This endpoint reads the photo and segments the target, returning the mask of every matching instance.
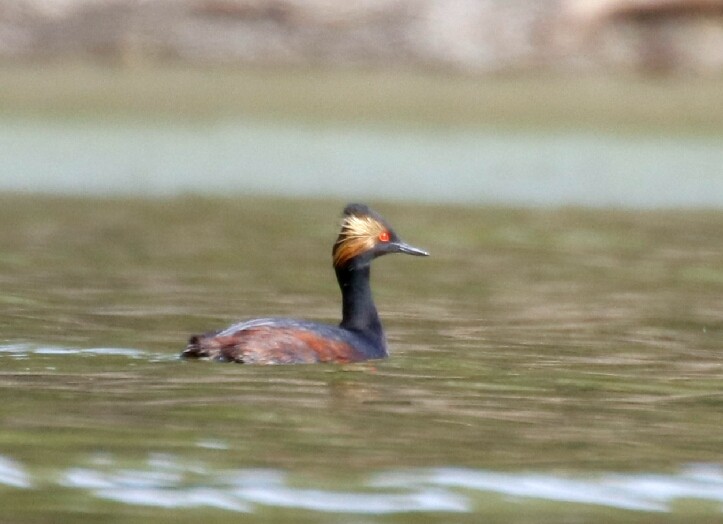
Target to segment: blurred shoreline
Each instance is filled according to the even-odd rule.
[[[153,195],[193,193],[384,198],[400,194],[412,200],[522,206],[587,206],[647,208],[720,208],[723,118],[723,0],[551,0],[543,3],[526,0],[365,0],[352,6],[314,0],[158,0],[20,0],[0,7],[0,149],[6,151],[1,166],[0,191]]]
[[[15,120],[118,122],[165,122],[192,126],[244,121],[316,126],[341,125],[361,129],[467,130],[558,133],[582,132],[635,136],[723,137],[723,77],[684,78],[676,75],[652,78],[631,74],[616,75],[608,74],[523,74],[482,76],[437,74],[419,71],[313,67],[201,66],[186,64],[161,64],[124,67],[87,61],[60,61],[0,64],[0,119]]]
[[[269,66],[409,68],[483,74],[513,72],[631,71],[651,74],[720,75],[723,71],[723,0],[453,0],[363,0],[352,4],[322,0],[71,0],[15,0],[0,7],[0,61],[90,59],[122,65],[165,62]]]

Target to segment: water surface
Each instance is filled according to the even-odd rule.
[[[723,344],[723,216],[717,211],[634,211],[444,207],[375,203],[406,240],[430,250],[431,258],[385,257],[375,262],[373,286],[393,354],[387,361],[344,366],[257,367],[177,360],[188,335],[254,316],[288,315],[335,323],[339,316],[339,295],[330,265],[330,251],[343,201],[203,198],[89,199],[5,195],[1,200],[0,261],[0,389],[0,503],[13,522],[64,521],[174,522],[235,521],[247,514],[260,521],[350,522],[480,522],[559,522],[566,519],[590,522],[716,522],[722,518],[723,413],[721,348]]]
[[[323,197],[396,199],[469,204],[621,206],[639,208],[678,207],[723,207],[723,145],[719,136],[616,135],[610,132],[499,131],[474,128],[416,128],[381,126],[320,125],[242,120],[199,122],[195,124],[90,120],[0,119],[0,190],[82,194],[172,195],[189,192],[213,195],[250,194]]]

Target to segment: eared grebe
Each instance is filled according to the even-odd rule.
[[[370,264],[374,258],[389,253],[403,253],[420,256],[428,256],[427,252],[404,243],[381,216],[363,204],[350,204],[344,209],[341,230],[333,248],[333,264],[342,295],[342,321],[338,327],[306,321],[284,318],[262,318],[239,323],[221,331],[191,337],[181,357],[196,358],[208,357],[218,360],[249,364],[287,364],[329,362],[354,362],[387,357],[388,353],[383,329],[373,301],[370,285]]]

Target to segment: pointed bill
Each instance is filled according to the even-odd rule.
[[[429,253],[427,251],[417,248],[406,243],[401,241],[396,243],[397,248],[399,252],[416,256],[429,256]]]

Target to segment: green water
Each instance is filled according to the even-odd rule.
[[[373,288],[390,343],[390,360],[350,366],[249,367],[177,360],[188,335],[254,316],[281,315],[333,322],[339,317],[339,295],[330,265],[330,251],[343,201],[196,198],[148,199],[88,199],[7,195],[0,197],[0,383],[0,522],[236,522],[240,520],[314,522],[723,522],[723,300],[723,213],[717,211],[528,210],[374,203],[405,240],[431,251],[431,258],[386,257],[374,263]]]

